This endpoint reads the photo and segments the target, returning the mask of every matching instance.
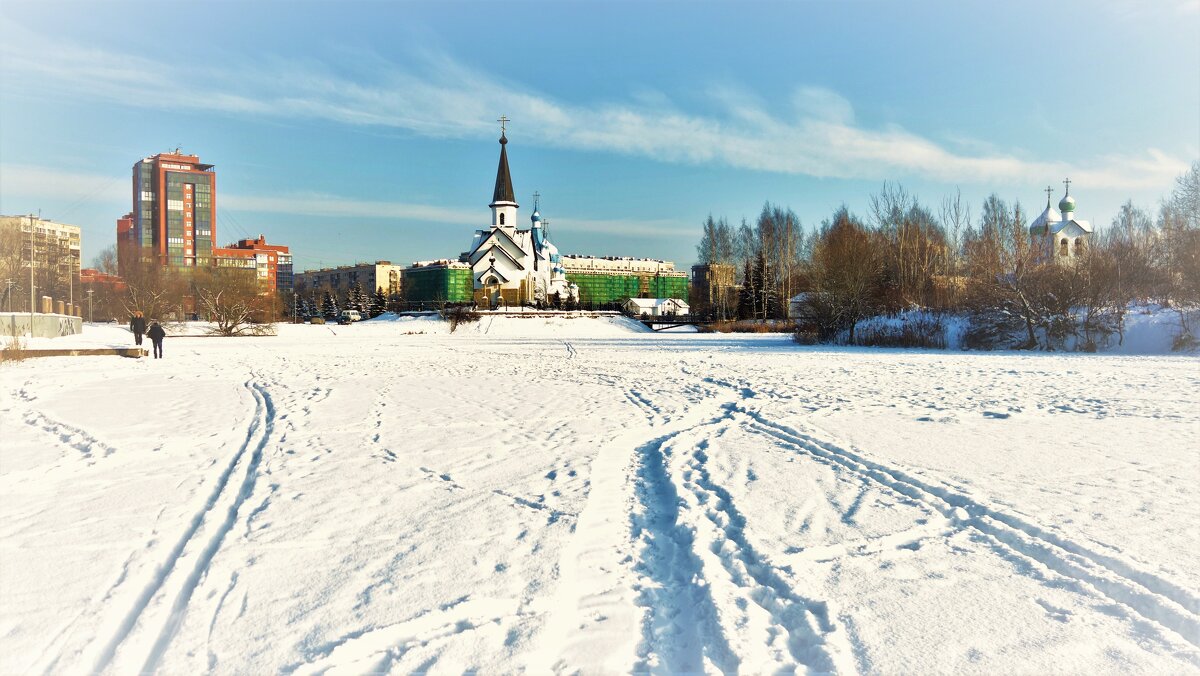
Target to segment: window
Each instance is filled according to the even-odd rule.
[[[1080,256],[1084,253],[1085,241],[1083,237],[1080,237],[1075,240],[1075,255]]]
[[[499,223],[501,226],[505,225],[505,215],[502,211],[499,215]]]
[[[1060,240],[1060,255],[1064,257],[1069,256],[1069,240],[1065,238]]]

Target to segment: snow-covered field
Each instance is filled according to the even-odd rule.
[[[638,333],[621,320],[484,319],[449,336],[439,321],[371,321],[349,327],[282,326],[278,338],[169,337],[164,361],[110,357],[34,359],[0,368],[0,672],[239,673],[741,671],[929,673],[1200,672],[1200,358],[801,348],[782,336]],[[121,328],[90,326],[81,341],[130,343]]]

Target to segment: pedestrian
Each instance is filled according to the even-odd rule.
[[[130,329],[135,338],[135,344],[138,346],[142,345],[142,338],[147,329],[146,321],[141,311],[135,311],[131,317],[130,324]]]
[[[147,334],[153,343],[154,357],[156,359],[162,358],[162,346],[165,335],[165,331],[156,320],[150,326]]]

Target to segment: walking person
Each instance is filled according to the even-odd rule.
[[[162,348],[163,340],[165,336],[165,332],[161,325],[156,320],[150,326],[147,334],[153,343],[154,359],[162,358]]]
[[[135,343],[138,347],[142,345],[143,334],[146,333],[147,327],[146,321],[141,311],[135,311],[131,317],[130,324],[130,329],[135,338]]]

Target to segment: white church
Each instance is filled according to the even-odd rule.
[[[1093,228],[1088,221],[1075,219],[1074,215],[1076,204],[1074,199],[1069,194],[1070,178],[1064,181],[1066,188],[1064,196],[1060,201],[1057,210],[1051,206],[1050,197],[1053,188],[1047,188],[1047,204],[1045,209],[1029,226],[1030,242],[1037,252],[1039,260],[1066,263],[1073,262],[1086,251]]]
[[[479,306],[520,305],[526,303],[548,302],[556,295],[563,300],[578,300],[578,287],[568,282],[557,247],[550,242],[540,215],[536,198],[529,229],[518,229],[518,205],[515,199],[506,151],[507,140],[502,128],[500,158],[492,201],[489,206],[492,212],[492,222],[488,229],[476,231],[471,248],[460,258],[471,266],[475,300]]]

